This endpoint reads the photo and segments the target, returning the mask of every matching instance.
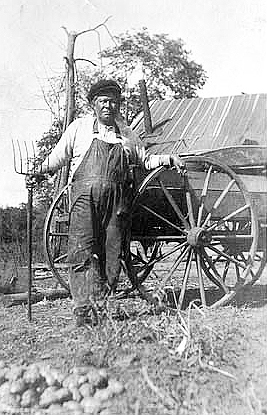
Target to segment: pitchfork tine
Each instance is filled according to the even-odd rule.
[[[16,162],[16,151],[14,141],[12,138],[11,142],[12,141],[13,156],[13,160],[14,168],[15,172],[18,173]]]
[[[27,146],[26,141],[24,141],[25,150],[26,154],[26,163],[27,169],[26,173],[29,173],[30,164],[30,160]]]
[[[22,154],[20,145],[18,140],[17,139],[17,143],[20,159],[20,172],[18,173],[23,174],[23,165]]]
[[[36,172],[36,155],[34,143],[35,142],[31,141],[33,154],[33,170],[35,174]]]

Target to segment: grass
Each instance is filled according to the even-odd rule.
[[[33,323],[27,321],[27,310],[24,305],[8,309],[0,308],[1,321],[0,357],[10,363],[44,361],[63,372],[67,372],[75,365],[93,364],[98,367],[106,367],[110,374],[124,383],[126,391],[121,397],[113,400],[108,413],[119,415],[125,414],[144,415],[166,414],[171,415],[197,414],[204,415],[257,415],[263,412],[266,400],[247,357],[249,349],[248,345],[252,342],[250,320],[247,316],[250,311],[244,308],[225,307],[217,311],[204,311],[192,303],[188,310],[181,312],[173,310],[156,315],[142,300],[129,300],[125,302],[110,303],[107,313],[100,326],[88,329],[77,329],[72,322],[71,300],[42,301],[33,306]],[[260,377],[263,374],[259,367]],[[260,323],[258,329],[262,327]]]

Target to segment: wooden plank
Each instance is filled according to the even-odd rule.
[[[69,292],[64,289],[47,289],[45,290],[40,290],[36,293],[32,293],[32,303],[35,303],[40,301],[45,298],[48,300],[53,300],[59,298],[65,298],[69,297]],[[27,291],[22,293],[12,294],[8,294],[1,296],[1,302],[3,306],[8,308],[9,307],[25,303],[27,303],[28,299],[28,295]]]
[[[267,165],[267,146],[251,145],[244,145],[240,146],[233,146],[211,150],[203,150],[196,154],[198,155],[209,156],[220,162],[221,162],[229,166],[250,166]]]

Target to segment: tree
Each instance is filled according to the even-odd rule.
[[[100,54],[102,70],[91,66],[76,72],[75,93],[76,117],[84,113],[90,111],[86,97],[91,84],[100,78],[114,78],[119,82],[122,88],[124,96],[127,96],[127,101],[130,111],[130,121],[134,118],[141,109],[140,95],[138,85],[129,89],[127,82],[128,75],[135,69],[137,64],[141,62],[143,67],[148,93],[149,100],[158,99],[163,99],[167,97],[180,98],[191,98],[197,96],[197,91],[203,87],[207,79],[206,73],[201,65],[196,63],[191,57],[191,53],[186,50],[183,42],[180,38],[176,40],[170,39],[167,34],[160,34],[150,35],[147,29],[144,28],[138,31],[124,33],[114,37],[115,46],[104,49]],[[50,81],[51,90],[49,96],[49,103],[50,108],[56,104],[57,109],[60,101],[59,92],[59,85],[63,84],[62,79],[60,83],[56,77]],[[64,92],[61,87],[61,94]]]
[[[127,89],[127,75],[134,70],[138,62],[142,63],[146,81],[149,99],[163,99],[167,97],[180,98],[191,98],[197,96],[197,91],[203,87],[207,78],[206,74],[202,66],[191,59],[190,54],[185,48],[182,39],[175,40],[171,39],[165,34],[160,34],[150,35],[147,29],[143,28],[142,30],[131,33],[128,31],[124,34],[115,37],[117,46],[103,50],[102,57],[107,60],[105,71],[108,75],[117,79],[122,86],[125,92]],[[130,92],[129,103],[130,120],[142,109],[140,99],[138,84],[128,92]]]
[[[146,81],[149,100],[162,99],[167,97],[180,98],[191,98],[197,96],[197,91],[203,87],[207,78],[206,74],[202,66],[191,59],[191,54],[185,49],[183,41],[170,39],[168,35],[164,34],[149,35],[148,29],[144,28],[138,31],[127,32],[113,38],[115,46],[104,49],[100,54],[101,68],[89,66],[82,70],[77,70],[73,49],[71,55],[76,71],[72,88],[75,94],[75,118],[91,111],[86,96],[91,84],[102,78],[114,78],[121,84],[124,99],[122,109],[129,123],[142,109],[138,84],[130,88],[127,81],[128,77],[141,61]],[[44,134],[42,139],[37,143],[42,160],[59,139],[64,129],[63,113],[67,111],[61,106],[64,99],[63,95],[67,92],[62,86],[65,81],[54,77],[49,80],[50,93],[44,93],[45,99],[54,117],[50,130]],[[43,186],[38,192],[38,200],[47,200],[51,187]],[[72,37],[76,35],[70,32],[68,42],[68,50],[69,50]],[[70,105],[67,99],[66,108]],[[68,71],[64,78],[69,77]],[[74,41],[72,43],[74,49]]]

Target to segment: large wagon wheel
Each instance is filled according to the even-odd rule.
[[[52,203],[48,212],[44,226],[44,245],[46,260],[53,274],[53,275],[60,284],[69,291],[67,267],[68,269],[67,259],[68,233],[69,227],[69,187],[67,184],[58,194]]]
[[[133,240],[149,243],[155,247],[146,258],[142,258],[138,265],[132,263],[131,270],[135,275],[136,285],[143,296],[151,301],[156,302],[160,299],[170,300],[180,308],[197,296],[202,305],[216,307],[227,303],[247,284],[255,282],[259,276],[253,267],[253,260],[257,249],[258,231],[258,223],[250,196],[240,178],[227,166],[208,157],[185,157],[186,173],[182,174],[173,169],[169,170],[164,167],[160,167],[148,175],[140,187],[135,198],[132,209],[133,221]],[[157,248],[160,241],[161,249]]]

